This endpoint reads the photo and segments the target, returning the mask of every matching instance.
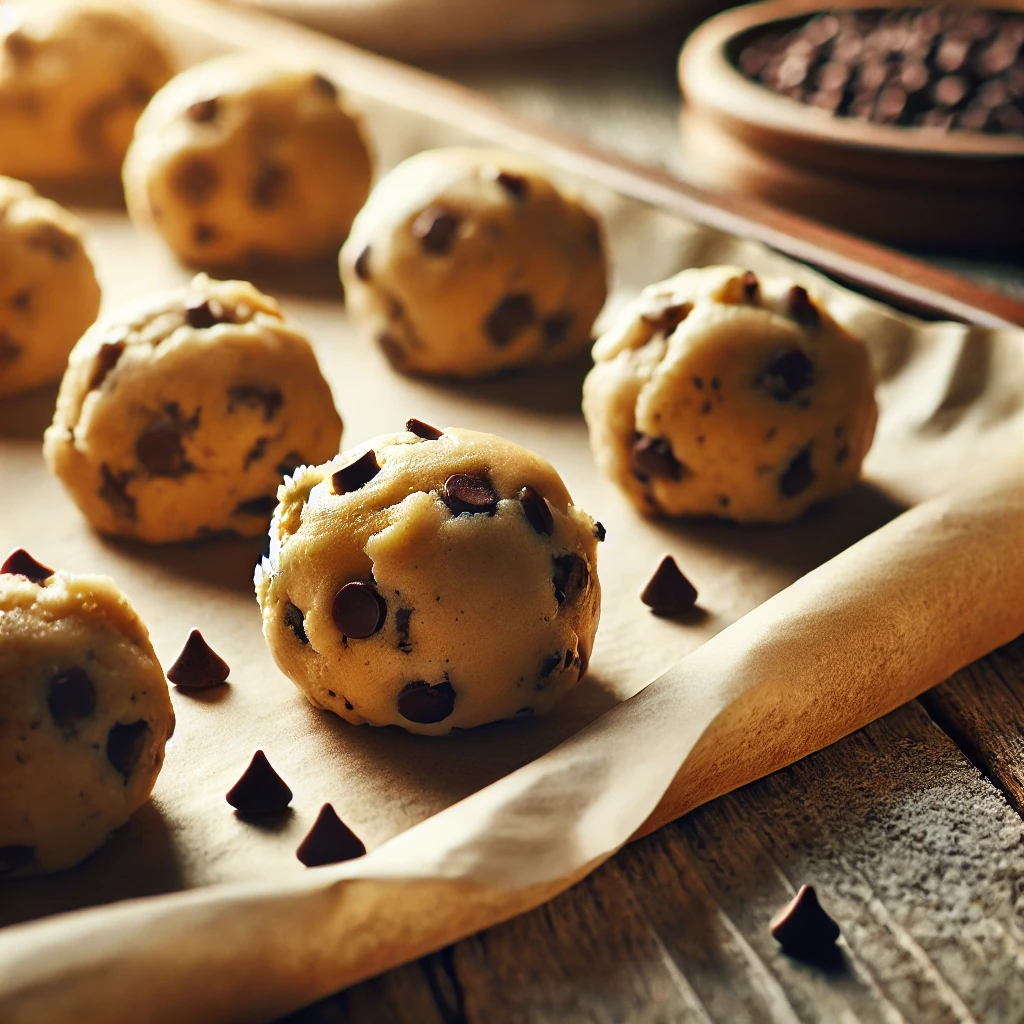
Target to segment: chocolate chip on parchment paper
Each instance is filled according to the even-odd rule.
[[[743,295],[743,301],[749,304],[756,304],[759,299],[759,282],[756,274],[751,271],[746,271],[741,278],[741,284]]]
[[[493,516],[496,512],[498,497],[486,476],[480,476],[468,474],[453,474],[444,482],[443,499],[453,514],[457,516],[463,514],[484,514]]]
[[[426,253],[437,256],[447,255],[454,247],[462,218],[451,212],[433,207],[429,207],[417,216],[412,225],[412,235],[419,241],[421,249]]]
[[[72,727],[78,720],[91,716],[96,707],[96,694],[94,685],[88,674],[81,667],[73,667],[56,673],[49,681],[47,693],[47,705],[54,722],[62,728]]]
[[[257,750],[244,773],[226,794],[226,801],[241,814],[270,814],[284,811],[290,803],[293,795],[291,790],[272,766],[262,750]]]
[[[23,548],[18,548],[11,551],[0,566],[0,574],[9,574],[21,576],[34,583],[42,583],[53,575],[55,571],[39,562]]]
[[[532,486],[526,485],[519,491],[518,498],[526,518],[533,530],[538,534],[544,536],[551,536],[554,529],[553,517],[549,506],[545,498]]]
[[[285,624],[290,627],[298,640],[305,645],[309,645],[309,640],[304,628],[304,616],[302,612],[296,605],[289,601],[285,601],[283,616]]]
[[[444,435],[442,431],[423,421],[416,418],[409,418],[405,424],[405,429],[420,438],[426,440],[435,440],[439,439]]]
[[[118,723],[111,728],[107,736],[106,752],[108,761],[124,778],[126,783],[140,760],[148,742],[151,730],[149,725],[144,719],[129,723]]]
[[[575,553],[552,556],[553,571],[552,578],[555,599],[560,606],[566,602],[571,604],[589,586],[589,570],[585,559]]]
[[[115,367],[126,347],[125,342],[120,341],[111,343],[105,343],[100,346],[94,359],[92,372],[89,380],[88,387],[89,391],[97,389],[101,386],[109,373]]]
[[[228,664],[214,652],[197,629],[193,629],[177,658],[167,672],[167,678],[181,689],[205,689],[217,686],[225,682],[230,672]]]
[[[433,686],[421,680],[408,683],[399,694],[397,700],[398,711],[407,720],[420,724],[431,724],[439,722],[450,716],[454,709],[454,704],[457,696],[447,676],[442,682]]]
[[[672,555],[667,555],[663,559],[641,593],[641,601],[657,614],[666,615],[680,614],[693,608],[697,598],[697,590],[681,571]]]
[[[814,383],[814,365],[808,356],[800,349],[778,349],[771,354],[760,378],[760,383],[776,401],[785,402]]]
[[[356,859],[366,854],[365,845],[339,818],[330,803],[325,803],[321,809],[316,821],[296,851],[297,858],[307,867],[313,867]]]
[[[196,296],[186,299],[185,308],[185,319],[187,324],[196,329],[206,329],[220,323],[231,322],[231,318],[218,300],[205,298]]]
[[[821,906],[813,886],[804,883],[790,902],[778,910],[771,919],[769,926],[770,933],[780,944],[784,952],[791,956],[812,961],[826,959],[834,952],[834,946],[840,934],[840,928]]]
[[[335,494],[342,495],[358,490],[375,477],[380,471],[381,467],[378,462],[375,453],[371,448],[355,457],[331,474],[332,486]]]
[[[350,639],[362,639],[376,634],[385,624],[387,613],[387,605],[385,600],[371,584],[358,581],[346,584],[338,590],[332,603],[332,617],[335,624],[344,636]]]
[[[684,475],[685,467],[675,456],[667,438],[639,434],[633,444],[630,460],[631,471],[638,479],[645,480],[650,477],[666,478],[678,481]]]
[[[799,285],[793,285],[788,294],[788,312],[792,318],[805,327],[816,327],[820,321],[820,314],[817,307],[811,299],[806,289]]]
[[[166,424],[157,424],[143,430],[139,435],[136,442],[136,454],[140,463],[154,476],[178,477],[184,474],[191,468],[185,457],[185,453],[180,434],[174,427]]]
[[[508,294],[498,302],[488,315],[484,323],[484,330],[487,336],[496,347],[504,347],[512,343],[518,335],[536,320],[536,313],[531,296],[524,293]]]
[[[795,497],[802,493],[814,482],[816,475],[812,465],[811,450],[812,445],[808,444],[801,449],[792,459],[778,479],[778,489],[781,495],[788,498]]]

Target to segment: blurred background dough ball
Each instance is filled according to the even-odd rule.
[[[296,260],[320,257],[338,250],[370,188],[371,159],[360,120],[328,78],[314,71],[282,66],[264,55],[234,54],[193,67],[176,77],[156,96],[139,121],[123,172],[129,214],[138,223],[152,223],[183,262],[199,266],[236,265],[253,259]]]
[[[53,572],[19,551],[0,568],[0,878],[68,869],[94,851],[148,799],[163,762],[166,741],[175,727],[166,681],[145,627],[123,593],[109,577]]]
[[[100,288],[83,241],[83,225],[60,205],[40,197],[25,183],[0,176],[0,396],[22,392],[61,378],[71,348],[96,317],[100,304]]]
[[[308,338],[283,316],[276,302],[244,281],[217,282],[198,274],[189,287],[142,298],[101,318],[74,347],[61,385],[54,418],[44,437],[44,456],[89,521],[100,531],[156,543],[201,539],[223,533],[252,536],[265,533],[276,504],[276,493],[284,475],[303,463],[318,463],[338,451],[342,424]]]
[[[482,149],[458,148],[423,152],[403,162],[382,179],[357,218],[340,258],[348,310],[378,342],[395,367],[407,373],[468,378],[485,376],[508,368],[557,362],[585,350],[592,340],[592,326],[607,297],[607,272],[601,229],[596,218],[573,194],[558,190],[531,161],[511,153]]]
[[[34,0],[25,3],[5,4],[0,9],[0,173],[30,180],[117,177],[138,116],[151,97],[173,74],[171,59],[155,25],[132,4],[83,0]]]
[[[604,473],[621,486],[641,511],[672,516],[715,516],[743,522],[783,522],[795,519],[814,504],[847,490],[856,479],[873,437],[877,417],[873,372],[867,347],[831,318],[821,303],[792,280],[760,277],[736,267],[691,269],[645,289],[594,346],[595,365],[584,383],[583,407],[595,460]]]

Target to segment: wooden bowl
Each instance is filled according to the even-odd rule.
[[[696,29],[681,51],[678,71],[684,102],[681,130],[688,173],[701,184],[750,194],[823,221],[897,245],[1016,255],[1024,251],[1024,140],[1019,136],[884,125],[843,117],[784,96],[745,76],[734,62],[745,43],[774,22],[798,22],[824,10],[878,9],[882,5],[862,0],[841,0],[825,5],[804,0],[771,0],[719,14]],[[991,10],[1024,11],[1024,0],[998,0],[984,5]],[[907,0],[886,7],[927,7],[931,2]]]

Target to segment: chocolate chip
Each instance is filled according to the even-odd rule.
[[[231,322],[231,317],[220,302],[214,299],[207,299],[199,297],[193,297],[186,300],[185,309],[185,319],[187,324],[196,329],[206,329],[220,323]]]
[[[484,329],[488,337],[496,347],[506,347],[525,329],[535,321],[536,315],[531,297],[527,294],[508,294],[493,308],[484,323]]]
[[[420,724],[432,724],[443,720],[452,714],[457,696],[447,676],[442,683],[432,686],[424,681],[415,681],[407,684],[400,693],[397,700],[398,711],[407,720]]]
[[[746,271],[741,278],[741,284],[743,292],[743,301],[750,304],[756,304],[759,300],[759,282],[757,276],[751,271]]]
[[[352,582],[341,587],[335,596],[332,605],[332,617],[335,624],[345,637],[352,639],[362,639],[373,635],[381,630],[386,620],[387,606],[384,599],[371,584],[364,582]]]
[[[95,357],[92,371],[88,385],[88,390],[94,390],[100,387],[109,373],[116,365],[126,347],[123,341],[112,343],[105,343],[100,346]]]
[[[207,245],[216,239],[217,235],[217,231],[213,226],[200,222],[195,225],[193,236],[195,243],[199,245]]]
[[[418,240],[423,251],[431,255],[441,256],[450,253],[454,246],[461,219],[452,213],[434,208],[428,208],[415,219],[412,226],[412,235]]]
[[[126,782],[140,760],[149,740],[151,726],[144,720],[139,720],[128,724],[116,723],[108,733],[106,751],[108,761],[124,778]]]
[[[173,176],[173,187],[187,200],[197,205],[205,203],[217,188],[219,183],[219,176],[216,169],[208,160],[193,158],[181,164]]]
[[[198,629],[192,629],[178,657],[167,672],[167,678],[181,689],[207,689],[223,684],[228,677],[230,670],[228,664],[211,649]]]
[[[289,601],[285,602],[283,617],[285,624],[290,627],[299,641],[304,644],[308,644],[309,642],[304,626],[304,616],[302,612],[296,605]]]
[[[218,111],[218,101],[216,97],[198,101],[190,105],[186,111],[187,116],[193,121],[197,123],[208,123],[212,121],[217,117]]]
[[[568,669],[573,661],[573,654],[572,650],[566,649],[565,656],[563,662],[563,668]]]
[[[408,431],[425,440],[435,440],[440,439],[443,435],[442,431],[416,418],[411,418],[406,421],[405,428]]]
[[[566,602],[573,603],[589,584],[589,572],[586,561],[579,555],[574,553],[553,556],[553,583],[555,599],[560,605]]]
[[[541,322],[541,333],[545,345],[553,345],[563,340],[568,334],[575,316],[570,312],[561,312],[550,315]]]
[[[22,346],[16,343],[12,337],[4,330],[0,327],[0,365],[14,362],[20,355],[22,351]]]
[[[338,90],[336,85],[328,78],[324,74],[317,73],[311,76],[311,84],[315,91],[327,98],[336,99],[338,95]]]
[[[541,665],[538,675],[542,678],[546,679],[562,664],[562,656],[560,652],[556,652],[545,657]]]
[[[540,535],[551,536],[554,528],[553,516],[546,500],[538,491],[531,486],[527,485],[520,490],[518,497],[526,518],[533,530]]]
[[[805,884],[800,887],[795,897],[772,917],[769,926],[770,933],[780,944],[784,952],[792,956],[811,961],[827,958],[840,935],[840,927],[820,905],[813,886]]]
[[[657,569],[641,593],[641,601],[656,613],[666,615],[678,614],[692,608],[696,602],[697,590],[683,574],[672,556],[668,555],[664,557]]]
[[[692,303],[686,303],[670,305],[655,313],[642,314],[641,319],[657,334],[670,335],[675,329],[689,314],[693,308]]]
[[[412,649],[412,645],[410,639],[410,632],[411,616],[414,609],[406,608],[402,608],[395,611],[395,626],[398,639],[396,647],[404,653],[411,653]]]
[[[369,260],[371,249],[367,245],[360,253],[354,264],[354,271],[358,279],[365,282],[370,280]]]
[[[788,498],[795,497],[802,493],[812,484],[816,477],[811,460],[811,445],[807,445],[796,454],[779,478],[778,488],[781,495]]]
[[[272,516],[277,507],[277,498],[273,495],[265,495],[242,501],[235,506],[232,514],[268,518]]]
[[[262,168],[253,181],[251,189],[251,198],[254,205],[260,208],[270,208],[278,205],[288,188],[291,177],[289,170],[280,164],[268,163]]]
[[[13,844],[0,847],[0,875],[11,873],[29,866],[35,861],[35,847],[31,845]]]
[[[290,803],[293,795],[290,789],[273,768],[262,750],[257,750],[246,770],[226,795],[227,802],[242,814],[269,814],[283,812]]]
[[[600,521],[595,521],[593,532],[594,537],[600,542],[604,542],[606,538],[607,532],[605,527]]]
[[[238,406],[244,406],[250,408],[262,409],[264,421],[269,422],[274,419],[284,402],[283,394],[279,388],[270,385],[248,384],[232,386],[228,391],[228,411],[233,413]]]
[[[444,485],[444,501],[454,515],[467,514],[484,514],[493,516],[496,512],[498,498],[487,477],[464,474],[454,474],[449,476]]]
[[[27,239],[27,243],[31,249],[46,249],[54,259],[64,262],[70,260],[76,252],[78,244],[74,237],[63,229],[54,224],[45,223],[39,225]]]
[[[86,672],[78,666],[56,673],[50,680],[48,687],[47,702],[50,713],[55,723],[62,728],[72,727],[77,720],[89,717],[96,708],[96,696],[94,684]]]
[[[154,476],[176,477],[186,473],[190,467],[185,458],[184,448],[178,431],[162,423],[148,428],[139,435],[136,444],[136,455],[141,464]]]
[[[529,195],[529,184],[527,179],[523,176],[505,171],[501,171],[496,175],[495,180],[508,194],[518,201],[522,201]]]
[[[789,401],[793,396],[811,386],[814,381],[814,365],[808,356],[800,349],[780,349],[771,354],[759,381],[772,397],[781,402]]]
[[[810,298],[805,288],[799,285],[795,285],[789,290],[788,301],[788,307],[789,315],[800,324],[807,327],[816,327],[820,321],[820,313]]]
[[[640,434],[634,443],[631,454],[631,469],[634,475],[643,481],[652,476],[680,481],[685,470],[685,466],[675,458],[668,438],[651,436]]]
[[[133,474],[128,471],[115,474],[106,463],[101,463],[100,470],[102,484],[97,493],[99,497],[109,505],[117,517],[132,520],[136,519],[136,503],[135,498],[127,493],[127,485],[131,481]]]
[[[336,863],[358,858],[366,854],[365,845],[338,817],[331,804],[325,803],[322,808],[315,823],[296,851],[297,858],[307,867],[313,867]]]
[[[334,494],[343,495],[358,490],[371,480],[379,473],[381,468],[372,449],[369,450],[354,458],[333,472],[331,477]]]
[[[0,567],[0,574],[9,574],[22,576],[31,582],[39,584],[50,578],[55,571],[37,561],[23,547],[11,551]]]

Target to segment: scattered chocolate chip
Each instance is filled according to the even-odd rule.
[[[525,329],[535,321],[536,315],[531,297],[527,293],[506,295],[491,311],[485,321],[484,326],[485,333],[496,347],[506,347]]]
[[[365,845],[338,817],[331,804],[326,802],[322,808],[315,823],[296,851],[297,858],[307,867],[312,867],[341,862],[361,857],[366,854]]]
[[[332,602],[332,617],[335,624],[345,637],[352,639],[362,639],[376,634],[383,626],[386,620],[387,606],[384,599],[371,584],[364,582],[351,582],[340,588]]]
[[[195,243],[199,245],[205,245],[209,244],[215,240],[217,236],[217,230],[211,225],[200,222],[195,225],[193,236]]]
[[[193,121],[197,123],[208,123],[212,121],[217,117],[219,104],[216,96],[208,99],[198,101],[190,105],[187,109],[186,114]]]
[[[354,271],[358,279],[365,282],[370,280],[369,260],[371,251],[370,247],[366,246],[360,253],[356,259],[354,265]]]
[[[350,710],[350,711],[354,710],[354,705],[348,700],[343,698],[344,702],[344,706],[346,710]]]
[[[283,394],[279,388],[270,385],[248,384],[232,386],[228,391],[228,412],[234,412],[237,407],[242,406],[250,408],[262,409],[264,421],[269,422],[274,419],[284,402]]]
[[[296,605],[289,601],[285,602],[283,619],[285,624],[290,627],[299,641],[304,644],[308,644],[309,642],[304,626],[304,616],[302,612]]]
[[[86,672],[78,666],[56,673],[50,680],[48,687],[47,702],[50,713],[55,723],[63,729],[72,726],[80,719],[89,717],[95,709],[96,697],[94,684]]]
[[[759,381],[772,397],[781,402],[788,401],[795,395],[811,386],[814,381],[814,365],[808,356],[800,349],[780,349],[771,354]]]
[[[172,427],[165,424],[158,424],[144,430],[138,437],[135,450],[138,460],[153,476],[179,477],[190,469],[179,433]]]
[[[371,480],[379,473],[381,468],[372,449],[369,450],[354,458],[331,474],[332,486],[335,494],[342,495],[358,490]]]
[[[546,317],[541,324],[541,332],[544,344],[549,346],[559,343],[567,336],[573,323],[574,317],[571,312],[559,312]]]
[[[511,197],[518,201],[522,201],[528,196],[529,190],[529,185],[528,181],[524,176],[505,171],[501,171],[496,175],[495,180]]]
[[[418,240],[423,251],[431,255],[440,256],[447,255],[454,247],[461,220],[456,214],[430,207],[419,215],[412,224],[412,235]]]
[[[566,602],[573,603],[589,584],[589,571],[586,561],[580,555],[572,553],[561,555],[553,556],[553,583],[555,599],[559,605]]]
[[[13,844],[0,847],[0,875],[11,873],[29,866],[35,861],[36,850],[33,845]]]
[[[50,578],[55,571],[37,561],[23,547],[11,551],[0,567],[0,574],[9,574],[22,576],[31,582],[39,584]]]
[[[749,304],[756,304],[759,300],[759,282],[756,274],[751,271],[746,271],[741,278],[741,284],[743,292],[743,301]]]
[[[127,493],[127,486],[133,475],[129,471],[114,473],[105,462],[100,465],[100,473],[103,482],[97,493],[99,497],[109,505],[117,517],[132,520],[136,519],[136,503],[135,498]]]
[[[551,536],[554,528],[553,517],[546,500],[536,489],[528,485],[522,488],[518,495],[518,499],[523,509],[526,518],[533,530],[540,535]]]
[[[235,515],[256,516],[270,519],[277,507],[277,498],[273,495],[265,495],[246,500],[237,504],[231,514]]]
[[[242,814],[267,814],[278,813],[286,809],[292,800],[292,791],[273,768],[262,750],[257,750],[246,770],[226,795],[227,802]]]
[[[220,323],[231,322],[232,318],[226,311],[221,303],[214,299],[207,299],[199,297],[192,297],[186,300],[185,309],[185,319],[187,324],[196,329],[206,329]]]
[[[497,508],[498,497],[486,476],[478,476],[467,474],[454,474],[449,476],[444,485],[444,501],[454,515],[467,514],[478,514],[495,515]]]
[[[805,288],[799,285],[795,285],[789,290],[788,301],[788,307],[789,315],[800,324],[807,327],[816,327],[820,321],[820,313],[810,298]]]
[[[538,675],[542,678],[546,679],[562,664],[562,656],[560,652],[556,652],[545,657],[541,665]]]
[[[291,175],[287,167],[274,163],[268,163],[259,172],[252,183],[251,192],[251,198],[254,205],[260,208],[271,208],[279,204],[289,186]]]
[[[664,557],[657,569],[641,593],[641,601],[656,613],[666,615],[677,614],[691,609],[696,602],[697,591],[681,571],[672,556],[668,555]]]
[[[635,441],[631,453],[631,469],[634,475],[643,480],[652,477],[666,478],[679,481],[682,477],[685,469],[684,465],[675,458],[670,443],[667,438],[651,436],[640,434]]]
[[[337,99],[338,93],[338,89],[334,82],[324,75],[317,73],[311,76],[311,84],[316,91],[325,97],[331,99]]]
[[[780,944],[784,952],[792,956],[812,961],[827,957],[840,935],[840,927],[820,905],[813,886],[805,884],[800,887],[795,897],[772,917],[769,926],[770,933]]]
[[[181,689],[207,689],[223,684],[228,677],[230,670],[228,664],[210,648],[198,629],[192,629],[178,657],[167,672],[167,678]]]
[[[395,626],[398,639],[396,647],[404,653],[410,653],[412,650],[412,644],[410,640],[410,626],[413,609],[407,608],[401,608],[396,610],[395,615]]]
[[[94,360],[93,367],[88,386],[88,390],[94,390],[100,387],[109,373],[116,365],[126,347],[123,341],[112,343],[105,343],[100,346]]]
[[[811,454],[811,445],[807,445],[796,454],[779,478],[778,487],[781,496],[790,498],[797,496],[805,491],[815,479],[816,475],[812,467]]]
[[[668,336],[689,314],[694,306],[690,303],[670,305],[655,313],[646,313],[641,315],[641,319],[657,334]]]
[[[416,418],[411,418],[406,421],[405,428],[408,431],[425,440],[435,440],[440,439],[443,435],[442,431]]]
[[[129,724],[118,723],[111,728],[107,736],[106,753],[108,761],[124,778],[126,782],[140,760],[149,740],[151,726],[144,720],[139,720]]]
[[[432,724],[443,720],[452,714],[457,696],[447,676],[442,683],[432,686],[424,681],[417,681],[407,684],[400,693],[397,700],[398,711],[407,720],[420,724]]]
[[[212,195],[219,185],[219,176],[215,167],[208,160],[193,158],[182,163],[173,175],[173,186],[186,200],[198,205],[205,203]]]
[[[593,532],[594,537],[600,542],[604,542],[606,538],[607,532],[605,527],[600,521],[595,521]]]

